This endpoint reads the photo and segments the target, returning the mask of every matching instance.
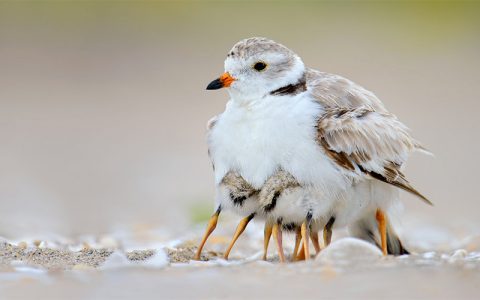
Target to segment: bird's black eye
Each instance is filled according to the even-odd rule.
[[[254,64],[253,68],[258,71],[263,71],[267,66],[267,64],[263,62],[258,62]]]

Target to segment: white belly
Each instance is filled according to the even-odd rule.
[[[259,189],[269,177],[281,168],[293,175],[301,185],[313,185],[324,193],[328,197],[336,194],[346,186],[346,180],[328,159],[316,141],[316,121],[322,111],[322,107],[306,95],[302,94],[295,97],[267,97],[249,106],[242,106],[233,100],[228,103],[226,110],[219,118],[209,136],[209,144],[210,154],[215,167],[215,177],[217,186],[228,171],[235,170],[248,182],[254,187]]]

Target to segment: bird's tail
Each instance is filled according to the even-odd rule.
[[[350,225],[348,228],[351,235],[355,237],[359,238],[376,245],[381,248],[380,236],[377,222],[375,216],[375,212],[367,214],[364,217]],[[390,223],[387,217],[387,253],[393,255],[398,255],[411,254],[403,245],[401,241]]]
[[[414,147],[414,151],[416,151],[432,157],[435,155],[418,141],[413,139],[412,142],[413,140]]]

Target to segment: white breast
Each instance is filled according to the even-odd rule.
[[[344,178],[329,160],[316,141],[316,123],[323,110],[321,106],[309,97],[307,92],[296,96],[271,96],[243,105],[233,99],[229,101],[225,111],[219,118],[209,136],[209,146],[211,157],[215,166],[215,177],[217,185],[228,171],[233,170],[239,172],[244,179],[256,188],[261,188],[267,178],[274,174],[278,168],[282,168],[292,174],[303,185],[314,185],[318,188],[322,188],[327,193],[336,193],[337,188],[344,189],[346,183]]]

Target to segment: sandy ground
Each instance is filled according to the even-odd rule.
[[[480,236],[473,234],[456,240],[452,239],[451,244],[462,248],[449,250],[434,240],[441,232],[430,232],[427,237],[405,240],[414,254],[400,257],[383,257],[376,247],[360,240],[347,237],[345,233],[339,232],[331,245],[321,251],[319,255],[307,262],[279,264],[274,248],[270,246],[269,261],[261,261],[261,231],[259,225],[254,225],[239,241],[228,262],[220,258],[228,240],[227,230],[220,230],[220,235],[213,235],[207,246],[201,261],[192,261],[196,242],[201,233],[201,228],[179,240],[162,240],[154,233],[144,234],[120,234],[125,240],[119,240],[116,236],[73,243],[63,240],[19,242],[3,240],[0,244],[0,292],[4,298],[28,298],[53,299],[62,298],[83,299],[128,298],[144,299],[173,298],[223,298],[238,299],[247,297],[252,299],[279,298],[379,299],[383,298],[400,299],[408,298],[421,299],[476,299],[480,290]],[[292,237],[286,237],[286,252],[290,254],[292,247]],[[437,247],[438,251],[426,251],[422,248],[429,245]]]

